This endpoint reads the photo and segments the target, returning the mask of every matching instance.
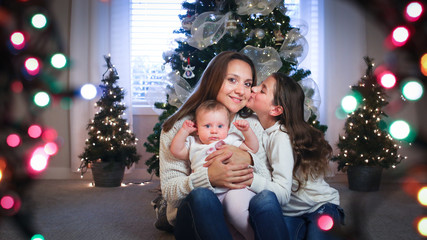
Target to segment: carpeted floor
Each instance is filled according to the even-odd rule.
[[[124,239],[128,240],[139,239],[174,239],[172,235],[158,230],[153,226],[155,214],[150,203],[158,194],[158,179],[144,185],[138,184],[130,184],[124,187],[110,188],[89,187],[90,181],[86,180],[40,180],[35,183],[27,200],[30,204],[22,206],[29,209],[32,217],[27,219],[33,222],[32,226],[47,240],[113,240]],[[383,181],[380,190],[376,192],[361,193],[348,190],[346,179],[341,176],[328,180],[332,186],[338,189],[341,195],[342,206],[346,212],[346,234],[353,237],[347,239],[370,239],[374,240],[383,239],[391,240],[412,239],[424,239],[417,232],[414,226],[414,220],[426,211],[407,190],[410,184]],[[0,239],[28,239],[17,226],[14,222],[14,218],[8,217],[0,219]]]

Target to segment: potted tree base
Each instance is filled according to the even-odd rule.
[[[378,191],[380,186],[382,173],[383,168],[379,166],[350,166],[347,170],[348,184],[350,190],[359,191],[365,192]]]
[[[96,187],[117,187],[121,186],[121,185],[124,175],[125,166],[122,164],[118,162],[96,162],[91,165],[93,179]]]

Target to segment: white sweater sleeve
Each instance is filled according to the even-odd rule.
[[[194,188],[201,187],[207,188],[213,190],[208,178],[207,169],[202,170],[191,174],[190,160],[181,160],[174,157],[171,153],[169,149],[172,140],[178,130],[182,125],[183,121],[188,118],[184,118],[175,123],[174,127],[168,132],[161,131],[160,141],[159,158],[160,180],[161,188],[163,196],[171,207],[177,208],[181,200],[187,196]],[[168,215],[168,219],[170,220]]]
[[[272,181],[256,174],[254,175],[254,179],[252,184],[250,188],[257,193],[265,189],[273,191],[276,195],[280,204],[284,205],[288,203],[290,199],[292,184],[292,178],[293,164],[294,164],[292,147],[289,138],[287,134],[279,130],[272,133],[269,137],[267,146],[265,146],[265,150],[267,153],[267,157],[269,161],[272,168]]]

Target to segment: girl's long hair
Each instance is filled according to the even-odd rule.
[[[279,105],[283,107],[283,113],[276,118],[285,129],[280,129],[288,134],[293,148],[294,162],[293,176],[298,182],[298,188],[293,191],[298,191],[303,184],[310,177],[314,179],[325,176],[327,172],[332,151],[330,144],[326,141],[322,132],[304,121],[304,93],[300,85],[290,77],[280,73],[274,73],[273,76],[276,80],[276,87],[274,99],[274,104]],[[296,173],[298,170],[302,172],[302,178],[297,178]]]
[[[256,74],[255,67],[251,59],[242,53],[231,51],[223,51],[212,59],[206,68],[192,94],[180,108],[170,117],[163,123],[163,130],[166,132],[170,130],[176,122],[185,116],[190,115],[194,116],[196,108],[203,102],[207,100],[216,100],[218,93],[221,88],[225,78],[229,62],[233,60],[241,60],[249,64],[252,70],[252,77],[253,79],[252,86],[256,86]],[[240,116],[245,117],[249,116],[252,112],[247,108],[245,107],[238,112]]]

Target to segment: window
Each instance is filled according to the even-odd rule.
[[[140,107],[150,107],[156,101],[161,100],[160,96],[165,84],[162,80],[163,73],[169,71],[164,68],[162,54],[169,49],[173,49],[174,43],[174,39],[179,36],[172,31],[180,29],[181,23],[178,15],[183,14],[182,4],[184,0],[131,0],[130,5],[130,36],[131,46],[130,50],[131,66],[132,92],[132,100],[133,106]]]
[[[181,8],[184,0],[130,0],[130,36],[131,46],[130,50],[131,66],[132,92],[132,102],[134,107],[151,107],[154,102],[163,100],[160,96],[164,96],[165,83],[162,79],[165,73],[169,73],[172,69],[165,69],[164,62],[162,55],[166,51],[174,49],[175,43],[174,39],[180,36],[172,32],[181,28],[181,24],[178,14],[185,14],[185,10]],[[321,59],[320,38],[319,34],[320,30],[319,21],[319,0],[285,0],[285,4],[287,8],[287,13],[291,18],[291,25],[293,21],[297,24],[303,22],[309,26],[308,32],[305,36],[308,41],[309,47],[309,51],[306,58],[302,63],[300,67],[308,69],[312,72],[311,76],[321,87],[322,83],[322,66],[319,65],[319,59]]]

